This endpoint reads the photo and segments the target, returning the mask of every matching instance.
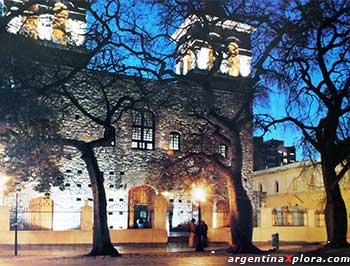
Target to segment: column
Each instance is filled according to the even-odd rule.
[[[93,209],[92,207],[88,205],[89,201],[85,201],[85,205],[81,207],[81,230],[92,230],[93,226]]]
[[[9,231],[10,229],[10,211],[9,207],[0,205],[0,231]]]
[[[201,203],[202,219],[207,225],[209,230],[213,228],[213,198],[212,196],[205,198],[205,202]]]
[[[166,229],[166,218],[167,202],[164,197],[160,194],[159,194],[155,196],[154,203],[154,219],[153,228],[156,229]]]
[[[271,227],[272,225],[272,208],[261,208],[261,227]]]

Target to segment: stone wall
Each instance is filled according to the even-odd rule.
[[[124,212],[130,211],[128,204],[128,191],[134,186],[144,184],[152,171],[158,167],[156,163],[171,156],[181,157],[190,151],[200,151],[199,147],[195,145],[194,135],[199,133],[205,127],[209,127],[206,121],[200,120],[190,113],[188,106],[189,101],[198,98],[197,103],[201,109],[203,91],[199,88],[189,88],[182,84],[164,83],[146,80],[139,81],[123,77],[106,90],[108,97],[114,102],[126,95],[138,98],[145,94],[150,95],[138,108],[147,108],[155,114],[155,123],[154,150],[139,150],[131,148],[131,111],[125,111],[115,123],[116,131],[116,141],[114,146],[99,148],[95,149],[101,171],[103,171],[109,212],[117,211]],[[64,186],[65,190],[52,189],[51,196],[55,203],[55,209],[79,209],[87,199],[92,205],[92,196],[88,174],[80,153],[72,148],[66,148],[67,157],[61,160],[62,170],[66,177]],[[73,107],[67,107],[62,127],[62,134],[68,137],[88,141],[99,138],[103,133],[102,127],[94,123]],[[78,101],[89,111],[102,120],[105,114],[103,99],[97,88],[98,84],[94,78],[105,79],[102,75],[88,79],[72,81],[67,87],[75,94]],[[244,186],[252,200],[252,182],[253,160],[251,121],[248,121],[241,132],[241,137],[243,153],[243,166],[242,173]],[[215,96],[220,112],[227,117],[234,117],[243,103],[247,99],[243,89],[232,91],[224,90],[215,90]],[[179,132],[181,136],[181,150],[169,156],[168,151],[169,134],[173,131]],[[218,144],[220,140],[210,136],[214,144]],[[126,228],[116,223],[113,228]],[[123,215],[117,219],[125,220],[127,216]],[[229,158],[225,158],[226,163],[229,163]],[[187,212],[192,211],[186,207]],[[216,147],[210,148],[217,151]]]

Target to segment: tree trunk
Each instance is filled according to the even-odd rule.
[[[332,164],[328,162],[326,158],[322,157],[322,167],[323,177],[326,193],[326,203],[325,214],[327,234],[328,241],[327,242],[327,246],[333,248],[339,248],[344,247],[349,245],[346,240],[347,232],[347,213],[345,204],[338,183],[334,185],[333,184],[337,177],[336,175],[335,168]]]
[[[105,255],[114,256],[120,256],[119,252],[115,249],[111,241],[108,227],[107,218],[107,213],[106,209],[107,205],[105,191],[103,183],[104,182],[102,174],[99,168],[98,164],[93,148],[89,146],[85,146],[82,154],[82,158],[86,164],[91,184],[93,194],[94,210],[93,245],[92,249],[88,255],[91,256],[101,256]]]
[[[242,181],[242,150],[240,137],[238,133],[234,133],[231,138],[232,144],[231,146],[232,150],[231,156],[230,179],[228,182],[228,186],[230,206],[230,211],[231,219],[230,223],[232,244],[233,246],[231,251],[237,253],[261,253],[262,251],[252,244],[253,231],[253,210],[251,202],[243,186]]]

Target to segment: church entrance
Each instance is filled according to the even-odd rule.
[[[135,228],[141,228],[139,229],[145,228],[149,228],[150,226],[148,222],[149,220],[149,213],[147,207],[147,205],[135,205],[134,208],[134,222]]]
[[[145,228],[153,228],[154,214],[154,202],[156,194],[153,188],[149,186],[145,185],[140,185],[142,186],[138,186],[132,187],[129,191],[129,198],[128,202],[129,210],[128,224],[128,228],[140,229]]]

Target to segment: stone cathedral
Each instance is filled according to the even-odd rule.
[[[157,196],[162,195],[167,205],[165,216],[166,224],[164,230],[170,230],[186,224],[193,217],[197,215],[197,208],[193,202],[191,193],[169,189],[161,191],[147,181],[156,167],[153,162],[171,156],[183,157],[189,149],[192,133],[202,126],[203,121],[188,115],[182,106],[154,108],[126,112],[117,123],[116,141],[113,146],[101,149],[97,154],[100,167],[103,172],[107,199],[108,223],[111,230],[139,228],[137,222],[141,217],[145,222],[144,227],[152,228],[155,220],[154,201]],[[68,55],[76,56],[78,50],[83,48],[85,40],[87,1],[41,1],[44,3],[34,5],[26,12],[33,15],[38,9],[40,15],[14,17],[8,24],[8,38],[15,38],[20,35],[25,35],[36,48],[42,45],[51,49],[62,49]],[[208,12],[206,18],[210,23],[210,38],[224,38],[230,54],[225,54],[215,75],[216,81],[215,93],[222,110],[229,115],[237,112],[237,108],[246,97],[246,90],[244,80],[249,79],[251,58],[250,35],[253,28],[247,24],[230,20],[218,20],[215,13]],[[87,171],[84,163],[75,152],[70,159],[63,159],[62,171],[65,175],[64,191],[54,188],[46,196],[33,191],[30,185],[20,193],[20,206],[25,209],[38,210],[43,209],[52,211],[52,215],[43,227],[47,226],[53,230],[68,230],[79,226],[79,211],[84,206],[93,204],[91,188]],[[202,22],[196,15],[190,15],[174,33],[172,37],[177,43],[176,73],[181,79],[198,80],[212,69],[215,59],[214,51],[201,35]],[[251,121],[241,133],[241,138],[243,153],[243,185],[254,202],[252,183],[253,173],[253,155]],[[227,201],[211,194],[209,207],[212,213],[211,217],[206,217],[208,225],[213,229],[228,226]],[[66,123],[65,135],[73,134],[83,139],[99,133],[99,129],[92,127],[83,128],[84,123]],[[230,146],[227,141],[217,138],[212,144],[211,151],[220,154],[223,161],[228,160]],[[15,9],[20,1],[4,0],[2,9]],[[186,83],[166,85],[180,95]],[[77,112],[72,114],[72,121],[81,121],[85,119],[83,115]],[[13,206],[13,194],[4,199],[8,205]],[[45,12],[45,10],[60,10],[57,12]],[[156,82],[144,80],[155,86]],[[72,225],[72,221],[76,221],[76,225]],[[67,33],[62,35],[62,29]],[[187,38],[190,34],[192,38]]]

